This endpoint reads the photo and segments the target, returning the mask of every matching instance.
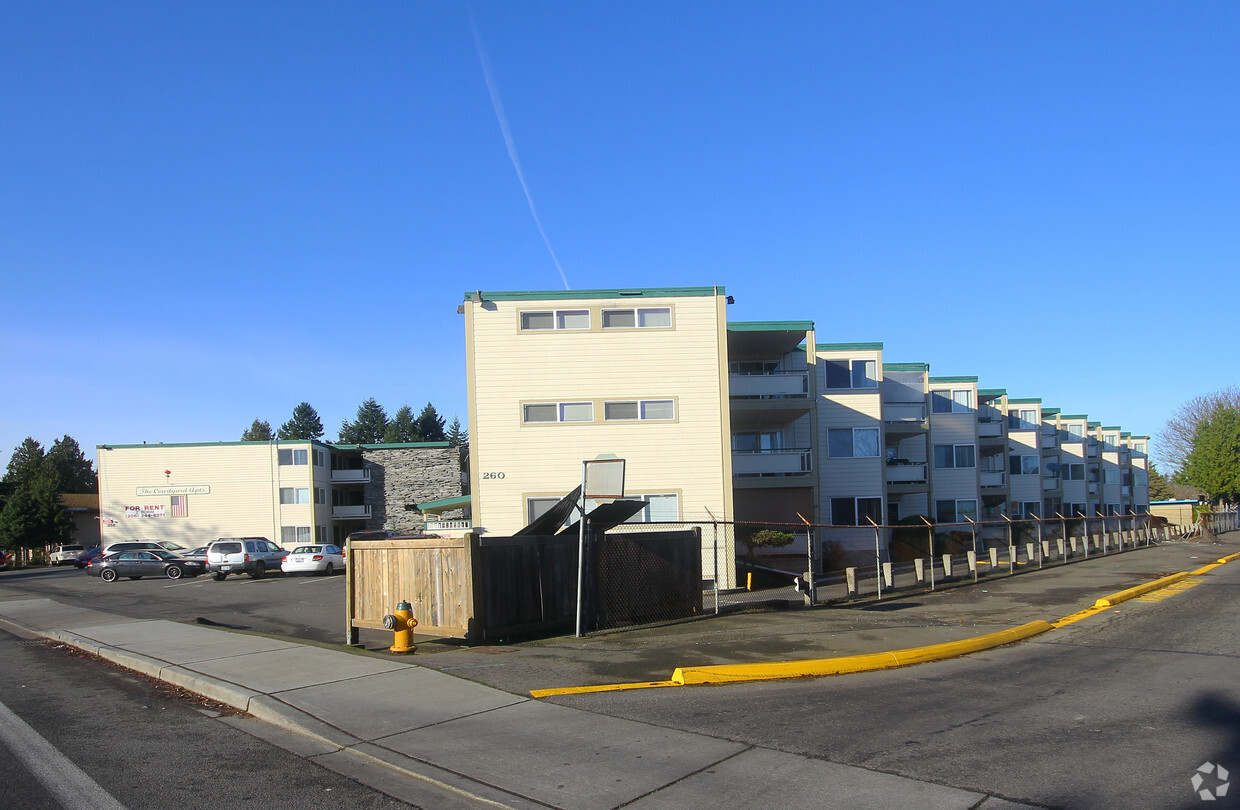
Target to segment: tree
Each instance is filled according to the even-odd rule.
[[[315,440],[321,438],[324,434],[324,428],[317,412],[308,402],[302,402],[294,408],[291,419],[282,424],[277,434],[277,438],[283,440]]]
[[[371,444],[383,442],[388,424],[388,420],[385,409],[372,397],[365,400],[358,409],[356,418],[352,423],[345,419],[340,429],[338,441],[343,444]]]
[[[1191,447],[1177,476],[1179,482],[1199,489],[1212,500],[1220,497],[1234,503],[1240,496],[1240,407],[1230,407],[1224,406],[1217,409],[1199,424],[1193,435]]]
[[[407,443],[419,441],[416,421],[411,408],[407,405],[403,405],[388,424],[383,439],[384,443]]]
[[[1149,501],[1171,500],[1176,499],[1170,482],[1157,468],[1155,464],[1151,462],[1149,468]]]
[[[58,501],[54,475],[39,477],[18,487],[0,512],[0,545],[27,549],[70,542],[76,528],[68,514]]]
[[[98,480],[91,461],[84,456],[77,441],[70,436],[66,435],[54,442],[53,446],[46,454],[43,459],[44,474],[50,476],[50,483],[57,493],[96,493],[98,489]]]
[[[452,445],[458,447],[467,447],[469,442],[468,431],[462,428],[459,419],[455,415],[446,432],[445,439]]]
[[[1240,412],[1240,388],[1233,386],[1191,399],[1177,409],[1164,427],[1159,437],[1159,449],[1168,469],[1174,473],[1180,471],[1193,448],[1196,434],[1200,426],[1221,410],[1230,409]]]
[[[763,547],[777,548],[786,546],[792,543],[796,536],[792,533],[773,529],[742,529],[737,532],[737,538],[747,549],[747,556],[752,557],[755,549]]]
[[[250,427],[243,432],[241,436],[241,441],[270,441],[273,437],[273,432],[270,423],[264,420],[260,420],[256,418]]]
[[[429,401],[417,417],[417,433],[420,441],[429,442],[440,442],[445,440],[444,420]]]
[[[39,476],[43,468],[44,450],[41,444],[31,437],[27,437],[14,451],[9,461],[3,481],[18,486],[34,480]]]

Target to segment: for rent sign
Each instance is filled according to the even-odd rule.
[[[161,518],[165,517],[166,511],[166,507],[160,503],[160,505],[124,506],[125,518]]]

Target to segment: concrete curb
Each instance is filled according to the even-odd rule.
[[[670,679],[680,685],[694,685],[836,675],[898,667],[955,657],[1023,640],[1054,629],[1049,622],[1038,620],[1017,627],[964,640],[894,651],[836,658],[759,664],[725,665],[677,668]]]
[[[1100,608],[1110,607],[1161,588],[1190,576],[1189,572],[1180,572],[1131,588],[1124,590],[1096,600],[1094,606]]]

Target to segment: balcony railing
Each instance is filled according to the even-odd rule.
[[[333,519],[368,519],[371,515],[371,505],[349,505],[341,506],[337,505],[332,507],[332,515]]]
[[[331,481],[334,483],[364,483],[370,481],[370,468],[364,468],[362,469],[333,469],[331,472]]]
[[[1049,432],[1043,431],[1041,434],[1041,439],[1040,444],[1043,450],[1050,449],[1056,449],[1059,445],[1059,437],[1057,432]]]
[[[1061,480],[1059,476],[1051,476],[1042,478],[1042,491],[1051,491],[1061,489]]]
[[[729,374],[729,393],[730,397],[753,398],[805,398],[808,394],[808,376],[806,371],[784,371],[765,374]]]
[[[810,473],[812,452],[808,449],[778,449],[780,450],[732,451],[733,476],[762,476],[801,475]]]
[[[979,421],[978,426],[978,435],[982,438],[989,438],[1002,437],[1004,433],[1003,429],[1004,425],[1002,421]]]
[[[926,421],[926,407],[924,402],[890,402],[884,401],[882,405],[883,421],[889,423],[917,423]]]
[[[980,486],[984,488],[1000,488],[1005,486],[1006,476],[1005,472],[1001,471],[983,471],[980,472]]]
[[[912,484],[923,483],[927,480],[926,473],[926,463],[920,463],[890,464],[886,466],[886,483],[891,484]]]
[[[472,528],[472,521],[468,519],[456,519],[454,520],[426,520],[425,527],[425,531],[443,531],[466,530]]]

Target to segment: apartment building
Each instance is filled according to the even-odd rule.
[[[314,441],[274,441],[266,442],[223,442],[98,446],[100,532],[103,545],[123,540],[153,538],[170,540],[191,548],[228,536],[264,536],[286,547],[309,543],[341,543],[351,531],[384,530],[416,534],[425,528],[427,518],[420,506],[463,495],[460,451],[445,442],[365,445],[335,445]]]
[[[471,292],[458,309],[465,316],[471,441],[469,465],[474,529],[490,534],[511,534],[529,523],[581,482],[582,462],[607,455],[626,459],[626,494],[650,504],[635,520],[696,522],[720,519],[772,524],[829,523],[835,543],[873,548],[873,526],[922,516],[945,523],[1103,510],[1143,511],[1149,476],[1132,460],[1144,454],[1144,440],[998,388],[981,388],[976,376],[931,376],[928,363],[885,363],[883,343],[818,343],[814,321],[727,322],[728,297],[722,287],[617,290]],[[1110,437],[1116,449],[1090,457],[1090,440]]]

